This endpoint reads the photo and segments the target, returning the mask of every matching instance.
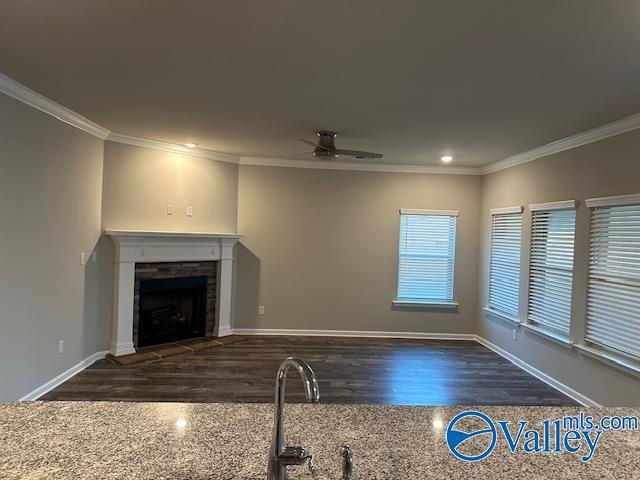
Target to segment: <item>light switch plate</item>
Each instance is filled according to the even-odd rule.
[[[259,307],[258,305],[258,314],[260,315],[264,315],[264,306],[260,305]]]
[[[187,206],[186,209],[186,215],[191,217],[192,215],[193,217],[193,207],[191,206]]]
[[[167,215],[173,215],[174,213],[174,209],[173,205],[167,205],[166,209],[167,213]]]
[[[83,265],[86,263],[86,257],[85,252],[81,252],[80,257],[80,264]]]
[[[64,340],[59,340],[58,345],[58,354],[63,354],[64,350]]]

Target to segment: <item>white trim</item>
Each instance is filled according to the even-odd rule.
[[[550,329],[543,328],[537,325],[529,323],[521,323],[521,326],[549,340],[557,342],[562,345],[570,348],[573,344],[569,338],[564,336],[559,333],[555,333]]]
[[[157,231],[127,230],[108,229],[104,232],[108,236],[133,237],[139,237],[186,238],[225,238],[238,240],[244,236],[243,234],[235,233],[194,232],[179,232]]]
[[[628,195],[623,195],[604,197],[586,199],[585,204],[588,208],[601,207],[616,206],[629,205],[640,204],[640,194],[630,194]]]
[[[233,329],[230,326],[226,325],[225,326],[221,326],[218,330],[216,337],[221,337],[233,335],[234,333]]]
[[[576,344],[575,347],[580,351],[591,357],[619,370],[623,370],[636,376],[640,376],[640,364],[624,358],[624,357],[607,352],[607,351],[591,347],[586,345]]]
[[[550,155],[625,133],[640,128],[640,112],[628,117],[553,142],[512,156],[505,159],[485,166],[480,169],[482,174],[488,174],[528,162]]]
[[[210,159],[230,163],[236,164],[240,163],[240,157],[221,153],[202,148],[189,148],[183,145],[174,143],[138,137],[115,133],[111,133],[106,139],[106,141],[123,144],[153,149],[167,152]]]
[[[560,201],[532,204],[529,205],[529,211],[538,211],[561,210],[573,210],[577,208],[577,200],[566,200],[564,201]]]
[[[111,133],[107,129],[93,122],[73,111],[51,100],[19,83],[4,74],[0,73],[0,92],[5,94],[15,99],[40,111],[52,116],[65,123],[104,140]]]
[[[139,263],[198,261],[218,261],[216,303],[216,321],[214,332],[216,336],[227,336],[231,329],[231,315],[233,272],[233,247],[242,235],[236,234],[229,234],[173,232],[142,232],[114,230],[107,230],[106,233],[114,243],[113,308],[111,352],[114,356],[126,355],[133,352],[133,322],[134,300],[135,264]]]
[[[106,351],[99,351],[86,358],[80,362],[54,378],[27,394],[20,398],[21,401],[36,400],[47,393],[74,376],[78,373],[97,361],[104,358],[108,352]]]
[[[400,209],[399,213],[402,215],[424,215],[445,216],[459,216],[459,210],[441,210],[419,209]]]
[[[486,317],[493,318],[504,321],[514,324],[519,325],[523,323],[520,320],[516,318],[488,307],[482,307]]]
[[[121,356],[128,355],[136,353],[134,346],[133,341],[114,342],[113,339],[109,346],[110,350],[109,352],[114,356]]]
[[[265,335],[288,336],[324,336],[347,337],[378,338],[394,338],[417,339],[444,340],[467,340],[471,341],[476,340],[476,336],[472,334],[438,333],[406,332],[372,331],[336,330],[294,329],[260,329],[234,328],[233,333],[237,335]]]
[[[391,304],[398,307],[429,308],[452,309],[457,309],[460,305],[456,302],[440,301],[424,299],[425,300],[417,299],[414,300],[410,299],[394,299]]]
[[[564,384],[547,374],[530,365],[517,357],[494,344],[479,336],[476,336],[476,341],[508,360],[515,365],[519,367],[540,380],[568,396],[582,405],[586,407],[601,407],[601,405],[585,395]]]
[[[480,167],[451,167],[432,165],[417,165],[389,164],[346,162],[335,160],[299,160],[259,157],[241,157],[240,162],[241,165],[267,166],[278,167],[332,170],[370,171],[379,172],[408,173],[439,174],[474,175],[482,175]]]
[[[474,175],[484,175],[525,163],[547,156],[631,131],[640,128],[640,113],[547,144],[481,167],[458,167],[434,165],[413,165],[368,163],[314,160],[300,160],[258,157],[242,157],[216,152],[201,148],[189,148],[183,145],[121,134],[114,133],[64,106],[55,102],[19,83],[0,72],[0,92],[54,117],[63,122],[104,140],[165,151],[238,164],[334,170],[373,171],[384,172]]]
[[[520,206],[516,206],[490,209],[490,214],[492,215],[507,214],[522,213],[523,211],[523,207],[521,204]]]

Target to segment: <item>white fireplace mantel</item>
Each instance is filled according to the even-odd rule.
[[[106,230],[105,234],[111,238],[115,246],[114,265],[114,291],[112,339],[110,349],[112,354],[117,356],[135,353],[133,341],[133,323],[135,263],[202,261],[219,261],[217,288],[215,335],[220,337],[231,334],[231,292],[233,268],[233,246],[243,235],[232,233],[198,233]]]

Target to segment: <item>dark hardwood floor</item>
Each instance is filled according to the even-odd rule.
[[[218,348],[209,348],[188,354],[132,366],[115,365],[106,360],[99,361],[44,396],[45,400],[158,401],[191,402],[272,402],[276,370],[286,356],[297,356],[307,361],[317,374],[322,403],[421,405],[576,405],[575,401],[532,376],[476,342],[326,337],[254,337],[245,342]],[[301,382],[293,370],[287,383],[287,400],[293,402],[304,400]]]

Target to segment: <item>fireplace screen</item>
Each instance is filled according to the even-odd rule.
[[[207,291],[207,276],[202,276],[177,278],[141,280],[139,290],[140,299],[139,310],[138,346],[142,347],[152,345],[172,342],[205,336]]]

